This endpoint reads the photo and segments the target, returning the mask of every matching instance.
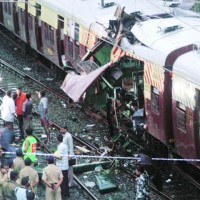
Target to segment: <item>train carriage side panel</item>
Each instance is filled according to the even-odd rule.
[[[69,18],[65,18],[64,31],[64,42],[65,56],[65,60],[70,61],[74,67],[77,64],[86,53],[86,52],[94,47],[95,43],[97,40],[96,33],[93,31],[89,29],[83,25],[78,21],[75,21]]]
[[[17,12],[16,8],[16,4],[14,3],[9,2],[5,2],[4,4],[3,2],[3,13],[4,25],[7,29],[16,34],[18,34],[18,29],[19,31],[18,25]]]
[[[38,16],[39,15],[41,14],[40,10],[40,9],[38,6],[36,10],[36,6],[35,2],[30,3],[32,4],[28,4],[28,30],[30,46],[34,49],[40,51],[40,45],[38,48],[37,41],[38,40],[36,35],[37,35],[38,26],[39,26]],[[40,14],[37,15],[37,13],[40,13]],[[41,38],[41,33],[40,36]]]
[[[36,4],[36,0],[30,0],[30,3],[28,5],[28,29],[29,41],[29,45],[34,49],[42,54],[43,54],[42,36],[41,31],[41,5],[37,3]]]
[[[185,158],[196,158],[195,135],[196,129],[195,131],[196,122],[195,124],[196,118],[196,112],[194,108],[195,106],[195,88],[189,83],[176,75],[174,75],[173,78],[173,98],[172,102],[173,106],[173,120],[174,124],[173,124],[176,152],[180,155]]]
[[[173,108],[173,129],[175,138],[175,142],[176,152],[184,158],[200,158],[200,140],[199,117],[200,109],[199,111],[200,105],[199,101],[200,89],[200,83],[199,79],[200,75],[199,71],[200,67],[200,60],[199,53],[193,50],[184,54],[177,59],[174,65],[174,69],[172,89],[173,99],[172,98]]]
[[[41,5],[41,32],[42,36],[43,52],[44,56],[57,65],[60,66],[58,55],[58,48],[57,39],[59,35],[58,24],[58,14],[52,10],[47,8],[45,5]]]
[[[3,4],[4,3],[0,2],[0,23],[3,24],[4,24],[3,13]]]
[[[145,109],[147,118],[147,122],[148,130],[152,135],[164,143],[167,143],[169,139],[169,128],[168,124],[170,123],[169,119],[166,119],[166,116],[170,116],[171,109],[169,108],[168,99],[170,96],[166,87],[169,87],[166,80],[166,74],[162,67],[149,62],[145,62],[144,71],[144,89],[145,105]]]
[[[27,22],[28,20],[27,5],[25,2],[19,2],[18,5],[18,13],[19,29],[19,35],[22,40],[28,44],[29,44],[29,39],[28,28],[28,24]]]

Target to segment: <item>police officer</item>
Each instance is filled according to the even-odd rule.
[[[60,186],[63,180],[63,176],[62,172],[60,168],[54,164],[54,157],[52,156],[48,156],[47,158],[48,166],[43,169],[42,179],[44,182],[46,186],[46,200],[61,200],[61,190]]]

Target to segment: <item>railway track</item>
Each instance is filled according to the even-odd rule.
[[[1,73],[3,78],[1,84],[0,89],[4,91],[10,89],[14,90],[17,86],[22,85],[24,86],[24,91],[33,93],[34,105],[34,109],[38,103],[37,96],[32,92],[39,88],[39,87],[49,89],[35,79],[29,80],[32,78],[18,70],[15,70],[12,66],[8,64],[1,60],[0,66],[1,64]],[[82,121],[82,131],[76,132],[73,136],[75,143],[75,145],[84,146],[90,151],[89,155],[99,155],[102,153],[100,148],[96,147],[97,143],[101,146],[102,141],[99,142],[100,138],[98,135],[91,139],[95,141],[93,145],[91,141],[84,141],[83,138],[90,137],[90,134],[97,133],[99,129],[102,136],[102,130],[107,130],[101,123],[101,126],[93,128],[93,125],[98,123],[95,121],[91,122],[88,118],[84,124],[83,119],[84,117],[80,115],[80,110],[78,110],[79,115],[77,114],[72,116],[78,116]],[[57,108],[60,106],[62,110],[59,111],[59,113],[56,113],[57,117],[57,121],[52,121],[53,127],[51,131],[51,138],[55,141],[56,134],[59,132],[60,123],[58,122],[68,120],[59,115],[59,114],[64,112],[63,103],[63,99],[58,101],[58,99],[64,97],[58,95],[53,98],[51,93],[49,92],[53,90],[48,90],[48,96],[50,100],[49,103],[51,108],[55,103]],[[34,127],[34,131],[35,135],[39,142],[39,151],[48,153],[52,153],[56,148],[53,142],[48,147],[45,143],[44,133],[40,126],[39,117],[36,121],[36,116],[34,116],[34,123],[37,127]],[[89,199],[100,199],[103,197],[97,197],[93,194],[99,194],[97,186],[94,191],[88,190],[84,183],[90,182],[92,181],[86,181],[84,177],[86,176],[85,173],[78,173],[78,179],[75,175],[75,180],[80,187],[84,189],[89,195]],[[92,165],[92,158],[87,159],[78,159],[79,163],[80,164],[84,163],[88,163],[88,168],[95,168],[91,165],[97,166],[99,159],[95,159],[96,163]],[[120,194],[122,197],[125,192],[126,188],[121,186],[121,182],[120,178],[116,176],[115,182],[116,181],[120,187],[120,191],[112,194],[115,196],[119,196]],[[123,177],[126,177],[126,181],[131,181],[130,188],[134,192],[134,182],[132,178],[125,173],[121,172],[121,174],[124,174]],[[70,122],[68,121],[69,124],[74,124],[79,122],[72,117]],[[44,160],[39,160],[39,169],[41,169],[44,164]],[[73,112],[78,111],[72,107],[72,111],[69,111],[69,107],[66,106],[66,112]],[[49,113],[51,115],[55,114],[55,106]],[[113,169],[113,170],[108,168],[111,172],[116,170],[115,163]],[[110,196],[110,194],[105,194],[103,199]],[[94,175],[88,178],[94,178]],[[34,110],[37,115],[36,108]],[[91,124],[87,124],[89,120]],[[13,82],[9,80],[16,80]],[[51,100],[57,100],[56,102]],[[86,131],[87,126],[89,128]],[[96,174],[99,172],[93,172]],[[58,102],[60,103],[58,106]],[[94,179],[92,182],[94,183]]]
[[[84,142],[80,145],[85,146],[95,152],[92,154],[102,153],[98,147],[105,146],[109,141],[109,131],[105,128],[105,124],[99,124],[95,119],[87,117],[85,121],[86,116],[84,112],[81,111],[81,108],[69,105],[69,99],[60,91],[56,91],[57,85],[53,83],[58,81],[54,78],[52,82],[51,78],[51,71],[46,71],[49,70],[44,68],[36,72],[33,71],[34,67],[30,70],[24,70],[25,64],[17,64],[17,70],[14,72],[15,67],[11,66],[2,60],[0,64],[1,68],[1,77],[3,78],[3,82],[1,82],[1,87],[5,90],[12,88],[15,88],[20,85],[23,85],[25,90],[32,92],[35,105],[35,109],[38,102],[36,92],[37,91],[45,88],[48,92],[48,97],[50,101],[50,113],[53,126],[50,136],[54,137],[60,126],[64,123],[71,124],[69,126],[74,138],[78,143]],[[179,174],[175,169],[172,174],[171,168],[166,167],[161,169],[164,182],[163,187],[163,193],[157,191],[154,186],[151,188],[154,194],[152,199],[189,199],[198,199],[200,194],[198,184],[195,182],[191,181],[179,172]],[[115,162],[112,172],[115,180],[118,184],[121,193],[110,193],[103,196],[101,195],[97,197],[90,197],[88,198],[107,199],[111,196],[115,199],[117,195],[123,199],[131,199],[134,195],[134,182],[127,172],[131,169],[132,171],[135,165],[127,161],[127,167],[124,167],[126,172],[124,173],[120,170],[122,165],[119,161],[119,167]],[[95,174],[98,172],[85,172],[87,173],[78,174],[78,178],[83,182],[87,182],[84,179],[93,180],[89,182],[95,182]],[[42,137],[41,142],[42,146],[41,149],[46,151],[53,152],[49,147],[45,145],[45,139]],[[94,187],[89,190],[93,195],[99,193],[97,187]],[[140,147],[135,144],[133,150],[136,154]],[[126,197],[122,197],[126,192],[124,191],[131,191]],[[121,178],[124,183],[119,183]],[[85,162],[91,162],[88,158]],[[46,80],[42,78],[45,74]],[[39,75],[41,70],[43,75]],[[162,162],[161,166],[166,166]],[[39,125],[39,121],[35,123]],[[188,187],[188,190],[183,189]],[[40,132],[40,128],[35,128],[38,129]],[[85,184],[81,183],[84,187]],[[126,133],[124,135],[126,138]]]

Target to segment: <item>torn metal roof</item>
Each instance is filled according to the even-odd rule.
[[[70,73],[68,73],[61,87],[61,88],[74,102],[78,102],[81,97],[83,94],[87,89],[105,70],[111,66],[110,63],[108,63],[103,66],[93,71],[88,74],[80,75],[75,74],[74,72]]]

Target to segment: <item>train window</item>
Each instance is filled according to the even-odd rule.
[[[54,44],[54,31],[53,27],[49,26],[49,42],[50,44]]]
[[[69,36],[68,38],[68,55],[73,58],[73,43],[71,38]]]
[[[33,30],[33,18],[31,14],[29,12],[28,19],[28,24],[29,30]]]
[[[48,26],[45,22],[44,25],[44,30],[45,36],[45,40],[48,40]]]
[[[6,13],[8,12],[8,8],[7,4],[9,3],[6,2],[2,5],[4,5],[4,9]]]
[[[159,90],[157,88],[153,87],[152,90],[152,92],[151,97],[152,95],[151,102],[151,108],[153,112],[158,113],[159,113]]]
[[[54,31],[53,27],[52,27],[46,23],[44,23],[44,30],[45,36],[45,40],[51,44],[54,44]]]
[[[9,14],[10,16],[11,14],[11,3],[9,2],[5,2],[5,4],[4,8],[5,12]]]
[[[59,15],[58,17],[58,21],[59,25],[58,25],[60,29],[63,29],[64,27],[64,18],[63,17]]]
[[[20,14],[21,24],[24,25],[25,24],[25,20],[24,16],[25,18],[24,13],[24,9],[21,8],[20,10]]]
[[[79,43],[79,24],[75,23],[75,41]]]
[[[76,43],[75,46],[75,59],[79,57],[79,44]]]
[[[8,3],[6,1],[4,4],[4,9],[7,14],[8,12]]]
[[[36,12],[36,16],[41,16],[41,5],[36,3],[36,9],[37,7]]]
[[[177,129],[181,130],[182,132],[186,132],[186,119],[185,106],[183,104],[179,103],[178,102],[176,110],[177,118]]]
[[[8,2],[8,14],[11,15],[11,4],[12,3]]]

